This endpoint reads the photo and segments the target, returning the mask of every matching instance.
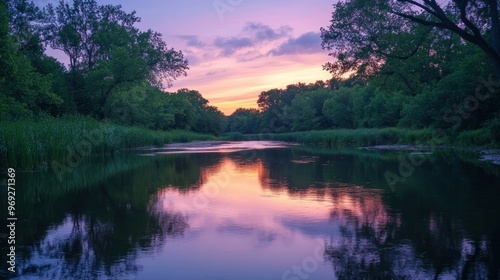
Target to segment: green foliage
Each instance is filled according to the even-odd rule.
[[[223,131],[225,124],[225,118],[221,112],[214,107],[208,105],[208,101],[202,97],[199,92],[186,89],[182,89],[174,93],[166,93],[146,83],[118,87],[116,92],[112,93],[104,108],[103,116],[107,119],[120,124],[141,126],[156,130],[162,130],[181,129],[190,130],[201,133],[206,133],[218,135]]]
[[[106,118],[104,110],[110,96],[118,94],[118,89],[129,86],[133,84],[142,85],[146,82],[161,89],[165,85],[170,86],[177,77],[186,75],[187,61],[183,57],[182,53],[167,47],[160,34],[151,30],[141,31],[134,26],[141,20],[133,13],[127,13],[122,10],[120,5],[98,5],[95,0],[77,0],[70,3],[61,0],[56,7],[49,3],[43,11],[43,18],[37,22],[43,31],[43,40],[55,49],[61,50],[68,56],[70,63],[70,73],[67,78],[69,96],[74,96],[74,101],[80,114],[95,116],[99,119]]]
[[[135,14],[122,11],[119,5],[99,5],[93,0],[60,1],[56,6],[49,4],[42,10],[27,0],[10,0],[8,7],[0,6],[0,120],[30,119],[39,120],[47,116],[58,116],[81,115],[125,125],[138,126],[155,130],[185,129],[203,133],[220,134],[224,131],[226,118],[217,108],[209,105],[199,92],[185,89],[174,93],[161,92],[164,84],[168,86],[178,77],[186,74],[187,62],[181,53],[167,47],[160,34],[151,30],[141,31],[134,26],[141,20]],[[70,64],[68,69],[54,59],[45,55],[42,41],[55,49],[61,50],[68,55]]]
[[[31,63],[17,48],[12,36],[9,33],[9,25],[8,16],[4,5],[0,2],[0,105],[0,119],[19,119],[32,117],[42,115],[44,111],[51,111],[58,107],[63,101],[51,90],[51,81],[49,77],[46,77],[35,71]]]
[[[93,108],[93,113],[100,118],[104,117],[102,110],[106,103],[109,97],[117,87],[141,82],[145,77],[146,62],[140,58],[130,56],[125,48],[119,47],[113,47],[111,51],[109,60],[103,61],[96,67],[88,72],[85,81],[85,86],[84,91],[88,96]]]
[[[352,95],[355,89],[341,88],[333,94],[333,96],[325,101],[323,109],[323,112],[327,118],[331,119],[330,120],[336,128],[354,128],[354,115]]]
[[[250,134],[259,132],[261,119],[261,114],[258,110],[254,109],[250,109],[238,108],[235,112],[228,117],[227,122],[226,131],[239,133],[242,134]]]
[[[466,41],[481,50],[494,65],[498,80],[500,77],[500,26],[497,1],[453,1],[446,4],[440,4],[434,1],[362,0],[346,0],[335,3],[330,26],[321,29],[322,45],[335,58],[335,62],[326,64],[325,68],[338,77],[348,73],[366,80],[378,74],[398,77],[411,93],[417,94],[423,84],[429,84],[439,80],[448,73]]]
[[[495,72],[498,80],[500,69],[497,54],[500,50],[498,12],[494,1],[471,5],[460,12],[457,2],[441,6],[430,2],[345,0],[335,4],[330,26],[321,29],[322,45],[335,58],[335,62],[325,64],[325,69],[333,73],[333,96],[325,102],[323,112],[333,123],[336,128],[386,127],[397,126],[408,128],[439,128],[447,130],[455,136],[463,130],[476,129],[489,124],[500,104],[498,84],[491,85],[491,73]],[[358,88],[347,95],[341,84],[349,88],[348,81],[362,81]],[[462,32],[462,24],[472,29],[474,34]],[[487,90],[484,85],[486,79],[490,85]],[[344,78],[349,73],[349,79]]]
[[[5,167],[8,162],[9,166],[27,169],[36,169],[50,167],[53,161],[64,162],[73,155],[79,157],[113,154],[121,150],[135,148],[143,146],[161,146],[168,143],[179,142],[187,142],[195,140],[209,140],[214,138],[213,136],[184,131],[173,131],[167,132],[150,130],[138,127],[128,126],[123,126],[100,122],[90,118],[75,117],[63,119],[48,119],[36,122],[30,121],[0,122],[0,152],[2,161],[0,166]]]
[[[403,108],[401,118],[399,122],[399,126],[403,127],[412,128],[421,128],[425,127],[432,122],[434,110],[435,107],[438,103],[438,101],[434,99],[430,91],[428,89],[419,95],[410,99],[410,102],[406,104]]]
[[[190,107],[184,116],[190,129],[196,132],[203,133],[209,133],[217,135],[221,134],[226,126],[225,117],[222,112],[215,107],[207,105],[209,103],[198,91],[186,89],[180,89],[174,94],[181,98],[185,98],[190,103]]]
[[[336,3],[330,26],[322,29],[323,47],[331,51],[337,62],[324,65],[335,75],[330,81],[289,85],[282,89],[271,89],[260,93],[257,103],[259,109],[239,109],[227,118],[196,90],[182,89],[172,93],[163,92],[163,86],[169,86],[176,78],[186,74],[188,68],[182,52],[167,47],[160,34],[151,30],[141,31],[136,26],[140,19],[134,12],[124,12],[119,5],[100,5],[94,0],[61,1],[55,6],[50,4],[41,9],[28,0],[12,0],[0,2],[0,120],[42,120],[48,116],[67,117],[73,115],[83,115],[107,122],[156,130],[185,130],[216,135],[226,132],[233,137],[244,138],[246,134],[280,133],[336,129],[362,129],[359,134],[344,130],[332,136],[314,132],[311,137],[327,144],[342,143],[370,143],[402,141],[411,142],[429,137],[429,128],[445,129],[449,136],[461,143],[472,143],[470,139],[477,138],[479,143],[499,142],[498,110],[500,103],[498,84],[485,87],[485,82],[494,70],[491,64],[491,56],[478,45],[448,30],[424,26],[395,12],[408,13],[408,1],[387,1],[347,0]],[[45,54],[42,42],[65,52],[70,62],[69,69]],[[449,7],[444,10],[452,21],[457,21],[457,11]],[[487,30],[490,23],[475,17],[473,24],[483,23]],[[294,134],[281,134],[285,138],[294,140]],[[470,13],[483,15],[476,6]],[[382,132],[365,128],[388,128]],[[407,132],[395,131],[395,126]],[[423,12],[421,20],[428,20]]]
[[[489,130],[492,136],[495,143],[500,143],[500,111],[497,111],[494,118],[485,123],[484,127]]]
[[[164,116],[165,112],[159,108],[163,106],[164,100],[160,98],[163,93],[157,89],[146,84],[142,85],[132,85],[119,87],[117,91],[112,93],[108,101],[105,105],[104,117],[116,123],[135,126],[143,126],[152,129],[169,129],[173,127],[173,115]],[[163,119],[163,121],[158,120]]]
[[[368,105],[366,105],[364,114],[367,116],[364,121],[368,127],[374,127],[378,128],[387,127],[393,127],[397,125],[400,115],[405,99],[403,95],[397,93],[391,94],[385,94],[377,90],[374,97],[370,101]]]
[[[297,117],[294,112],[290,108],[295,97],[308,93],[318,91],[325,88],[329,85],[322,81],[316,81],[318,82],[308,84],[300,83],[289,85],[284,89],[273,89],[262,92],[259,96],[257,103],[262,113],[262,130],[273,132],[286,132],[292,130],[293,122],[295,122],[295,129],[301,129],[304,125],[300,124],[302,117]],[[321,109],[318,103],[318,98],[314,98],[314,106],[317,116]],[[313,110],[310,108],[308,113],[304,114],[312,114]],[[321,117],[316,121],[325,121]],[[322,95],[319,93],[318,97]]]
[[[304,94],[300,94],[295,97],[292,102],[291,106],[285,108],[285,114],[291,117],[291,131],[300,131],[313,130],[318,128],[319,123],[319,119],[317,116],[317,112],[312,98],[308,95]]]
[[[434,127],[446,129],[460,130],[469,129],[477,129],[493,117],[493,113],[500,104],[498,93],[492,92],[484,86],[484,82],[491,78],[491,68],[485,62],[485,58],[476,50],[472,50],[469,57],[464,59],[459,65],[460,67],[453,72],[442,79],[434,87],[426,87],[419,95],[409,98],[403,108],[399,125],[403,127],[421,128],[426,127]]]
[[[475,130],[462,131],[456,138],[455,144],[462,146],[490,146],[494,144],[495,140],[492,131],[485,129],[479,129]]]
[[[384,59],[383,53],[387,52],[387,49],[397,49],[400,53],[409,43],[401,43],[402,48],[398,48],[400,41],[394,40],[400,34],[404,35],[413,29],[412,25],[394,15],[387,13],[388,6],[380,1],[372,1],[361,0],[357,1],[340,1],[333,6],[335,11],[332,15],[331,26],[321,29],[321,35],[323,40],[322,47],[329,50],[336,59],[336,63],[327,63],[324,68],[329,70],[334,76],[338,78],[348,72],[355,71],[355,75],[365,80],[374,73],[378,71]]]

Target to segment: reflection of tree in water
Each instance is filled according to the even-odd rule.
[[[387,170],[385,166],[376,161],[376,159],[364,158],[360,156],[340,153],[339,154],[319,155],[307,151],[287,149],[279,149],[275,150],[268,150],[258,153],[265,168],[259,175],[262,187],[273,191],[280,192],[285,190],[291,195],[299,195],[309,193],[314,190],[321,196],[321,189],[326,189],[330,187],[337,187],[339,182],[354,184],[363,184],[370,181],[371,186],[381,186],[386,184],[383,174]]]
[[[161,203],[153,202],[145,205],[131,204],[101,204],[101,200],[97,199],[88,203],[94,206],[91,212],[73,209],[63,224],[52,231],[31,249],[30,257],[23,261],[23,275],[31,274],[41,276],[45,279],[96,279],[108,277],[121,279],[127,275],[133,274],[140,268],[135,263],[135,259],[140,252],[146,252],[163,246],[168,237],[181,236],[188,227],[187,218],[178,213],[161,209]],[[84,195],[80,194],[79,199],[91,200],[91,194]]]
[[[141,167],[115,174],[93,186],[60,194],[56,197],[28,209],[37,209],[36,218],[40,223],[29,227],[38,229],[36,235],[28,240],[28,235],[20,236],[28,245],[19,250],[19,270],[22,277],[35,276],[45,279],[126,279],[133,276],[141,268],[136,263],[138,255],[162,249],[167,239],[182,236],[188,226],[187,218],[171,208],[165,206],[158,196],[159,191],[166,187],[177,188],[180,192],[198,189],[205,169],[217,169],[220,163],[221,157],[201,155],[177,155],[164,158],[160,157]]]
[[[398,170],[398,160],[393,158],[373,158],[362,155],[337,153],[319,155],[297,150],[286,149],[263,152],[260,157],[265,168],[259,175],[262,187],[278,192],[286,191],[290,196],[313,195],[333,198],[332,218],[341,227],[341,240],[336,239],[327,247],[326,255],[332,262],[338,277],[342,279],[390,278],[399,279],[430,279],[447,277],[469,279],[500,279],[500,213],[497,206],[499,197],[498,186],[499,179],[481,169],[459,160],[444,161],[437,157],[431,158],[423,164],[395,190],[375,190],[374,187],[388,186],[383,174],[388,170]],[[359,184],[364,187],[352,187]]]
[[[332,219],[340,223],[340,238],[332,241],[325,249],[325,257],[332,262],[336,276],[340,279],[439,279],[443,278],[482,279],[497,279],[499,275],[498,252],[498,236],[489,236],[469,237],[461,225],[443,213],[437,213],[423,207],[420,211],[415,213],[411,205],[396,212],[391,211],[382,201],[382,194],[374,191],[353,187],[348,190],[344,189],[333,189],[332,194],[334,207],[331,213]]]
[[[361,187],[344,187],[331,190],[331,195],[333,202],[333,208],[331,211],[331,218],[336,221],[341,222],[340,227],[341,239],[326,246],[326,255],[328,259],[332,261],[336,275],[341,279],[369,279],[375,276],[382,278],[391,278],[392,274],[388,271],[387,256],[381,255],[377,246],[380,243],[385,243],[390,237],[390,233],[387,227],[388,217],[387,210],[385,206],[381,201],[380,191],[365,189]]]

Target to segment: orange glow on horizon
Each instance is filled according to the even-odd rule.
[[[187,77],[176,82],[174,90],[181,88],[187,88],[199,91],[203,97],[209,100],[211,106],[215,106],[226,115],[230,115],[238,108],[257,108],[257,100],[260,93],[275,88],[282,89],[291,84],[302,83],[313,83],[319,80],[325,81],[331,78],[331,73],[322,69],[322,64],[329,59],[325,53],[307,54],[260,58],[253,61],[240,62],[227,59],[220,59],[212,62],[208,68],[206,64],[192,67]],[[208,69],[212,72],[207,73]]]

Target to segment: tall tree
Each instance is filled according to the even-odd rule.
[[[290,106],[285,107],[285,111],[291,120],[291,131],[299,131],[314,130],[318,128],[319,122],[319,117],[317,117],[317,111],[314,105],[314,101],[312,97],[308,94],[301,94],[295,96]]]
[[[37,57],[43,56],[44,48],[41,36],[41,25],[39,24],[43,17],[43,13],[34,3],[27,0],[8,0],[8,11],[10,19],[9,22],[10,29],[13,35],[15,35],[15,40],[21,52],[33,61],[35,55]]]
[[[127,50],[131,56],[139,57],[145,61],[148,68],[148,79],[153,85],[160,86],[164,83],[168,86],[179,76],[186,75],[187,63],[182,53],[168,47],[162,38],[160,33],[150,30],[143,32],[133,26],[141,20],[134,12],[130,13],[123,12],[120,5],[103,5],[99,6],[95,0],[75,0],[72,5],[61,0],[56,8],[49,4],[45,10],[46,20],[45,36],[52,48],[64,51],[69,57],[71,70],[89,71],[99,66],[99,62],[109,60],[113,47],[121,47]]]
[[[62,0],[56,7],[49,3],[45,9],[45,38],[51,47],[62,51],[68,56],[71,70],[87,71],[93,68],[98,61],[105,59],[109,51],[109,46],[105,45],[100,34],[107,31],[115,31],[109,36],[114,37],[121,31],[134,31],[134,24],[141,20],[133,12],[129,14],[121,10],[121,6],[115,6],[111,5],[99,6],[96,1],[90,0],[76,0],[71,4]]]
[[[229,132],[239,132],[245,134],[258,133],[259,131],[261,120],[261,113],[259,110],[255,109],[238,108],[228,117],[226,130]]]
[[[0,1],[0,119],[5,120],[5,119],[28,118],[35,117],[46,112],[52,111],[60,105],[63,101],[51,91],[52,80],[48,77],[44,76],[35,71],[29,59],[20,51],[17,39],[11,35],[11,31],[9,27],[9,15],[4,1]]]
[[[453,34],[479,47],[490,59],[495,69],[496,75],[500,80],[500,31],[498,5],[497,0],[462,0],[444,1],[448,4],[440,4],[433,0],[416,1],[412,0],[348,0],[339,2],[335,5],[330,27],[321,29],[324,48],[331,51],[331,55],[336,58],[337,62],[325,64],[325,68],[339,76],[354,70],[360,75],[369,76],[379,71],[381,66],[389,59],[394,58],[404,60],[416,54],[427,44],[433,44],[428,38],[434,34],[434,38],[441,36],[441,40]],[[434,48],[427,48],[428,52]]]
[[[493,63],[497,78],[500,80],[500,25],[498,0],[453,0],[444,6],[435,0],[424,0],[421,2],[413,0],[393,0],[391,4],[390,13],[398,16],[426,26],[449,30],[461,37],[463,39],[477,46],[486,53]],[[416,14],[414,10],[421,10],[420,14]]]
[[[134,26],[141,20],[133,13],[127,13],[122,10],[120,5],[98,5],[95,0],[74,0],[71,4],[63,0],[55,7],[50,4],[44,9],[45,19],[44,38],[52,48],[62,50],[69,58],[72,83],[75,88],[84,88],[77,98],[80,112],[93,114],[100,118],[104,117],[104,107],[111,93],[120,85],[147,81],[152,85],[161,88],[165,86],[169,87],[176,78],[186,74],[187,67],[187,61],[183,56],[182,52],[169,48],[163,40],[160,33],[151,30],[141,31]]]

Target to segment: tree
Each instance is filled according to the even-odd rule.
[[[127,51],[127,50],[121,47],[114,47],[110,54],[109,60],[101,62],[99,66],[88,72],[88,73],[85,79],[85,91],[88,96],[94,112],[101,120],[104,116],[102,110],[114,89],[121,85],[135,83],[140,84],[140,81],[143,81],[147,72],[144,68],[147,68],[146,62],[142,59],[137,57],[131,57]]]
[[[424,0],[421,3],[413,0],[393,0],[389,12],[402,18],[407,19],[425,26],[434,27],[449,30],[461,37],[463,39],[477,46],[486,53],[492,62],[498,79],[500,80],[500,25],[498,0],[453,0],[443,7],[434,0]],[[420,14],[415,14],[414,9],[421,9]]]
[[[52,111],[60,105],[62,101],[51,89],[52,83],[51,79],[36,72],[31,63],[20,51],[17,44],[15,43],[16,39],[10,34],[9,21],[9,16],[7,13],[7,8],[2,0],[0,3],[0,119],[5,120],[5,119],[28,118],[35,117],[44,113]]]
[[[209,101],[202,96],[198,91],[184,88],[179,90],[174,94],[180,97],[179,98],[185,99],[190,103],[189,109],[185,116],[188,128],[196,132],[216,134],[217,135],[223,132],[225,125],[225,117],[222,112],[217,109],[216,107],[208,105]]]
[[[299,95],[309,92],[318,91],[327,87],[327,83],[321,81],[317,81],[314,83],[306,84],[300,82],[296,84],[287,85],[286,89],[273,89],[261,92],[257,101],[258,105],[262,112],[263,124],[264,125],[273,132],[283,132],[290,131],[292,124],[292,120],[294,112],[290,110],[293,100]]]
[[[390,94],[379,92],[375,92],[375,96],[371,99],[369,104],[365,108],[365,115],[368,117],[365,121],[368,127],[376,127],[380,128],[387,127],[393,127],[397,125],[400,118],[400,114],[403,106],[404,96],[398,93]]]
[[[354,128],[354,119],[355,113],[353,109],[352,94],[353,90],[349,89],[342,88],[335,92],[332,97],[326,100],[324,104],[323,111],[324,115],[332,122],[335,128]]]
[[[309,94],[300,94],[295,97],[292,102],[291,106],[288,106],[285,108],[288,116],[290,116],[291,122],[291,131],[301,131],[314,130],[318,128],[320,119],[318,115],[317,111],[315,107],[314,101]]]
[[[9,25],[11,31],[15,38],[16,43],[19,47],[19,51],[25,55],[31,60],[43,56],[44,48],[41,36],[41,27],[39,23],[43,18],[43,14],[39,8],[32,2],[25,0],[11,0],[8,1]]]
[[[219,135],[223,132],[225,127],[227,123],[226,118],[223,113],[214,106],[207,106],[201,119],[200,120],[204,125],[202,130],[198,130],[198,132],[214,134],[215,135]]]
[[[388,13],[386,5],[380,5],[380,1],[350,0],[342,2],[338,2],[332,15],[331,25],[327,28],[321,28],[322,44],[323,48],[331,51],[330,55],[336,58],[337,62],[324,64],[325,69],[333,73],[335,78],[341,79],[344,74],[351,73],[365,81],[370,77],[376,74],[384,64],[388,56],[399,57],[403,58],[411,55],[419,49],[412,46],[421,46],[417,36],[406,36],[409,34],[418,35],[422,30],[416,29],[417,25]]]
[[[284,114],[284,110],[285,106],[289,106],[294,96],[288,94],[288,98],[284,98],[284,91],[280,89],[273,89],[261,92],[258,99],[257,103],[260,109],[263,113],[263,124],[264,124],[273,132],[284,132],[289,130],[290,121]]]
[[[76,88],[85,90],[76,93],[80,112],[103,118],[103,110],[108,98],[119,85],[148,81],[151,85],[161,88],[165,85],[169,87],[178,76],[186,75],[187,63],[182,53],[168,47],[162,39],[161,34],[152,30],[140,31],[135,26],[141,19],[134,14],[122,11],[120,5],[98,5],[95,0],[76,0],[71,4],[61,0],[56,7],[49,4],[44,10],[44,39],[52,48],[61,50],[69,56],[71,76],[71,84]]]
[[[178,77],[186,74],[187,62],[183,57],[182,52],[178,52],[171,48],[169,49],[163,40],[160,33],[150,30],[143,32],[138,30],[134,25],[141,20],[135,15],[135,11],[131,13],[127,13],[121,10],[121,6],[106,5],[98,6],[95,0],[74,0],[72,6],[64,1],[60,1],[58,6],[54,8],[50,3],[45,10],[45,19],[47,23],[45,27],[45,38],[52,48],[64,51],[70,59],[70,66],[72,70],[88,71],[98,66],[100,62],[109,60],[111,53],[116,46],[126,49],[132,57],[139,57],[146,62],[148,79],[151,84],[161,87],[163,82],[169,86]]]
[[[238,108],[228,117],[226,130],[230,132],[239,132],[245,134],[259,133],[259,131],[261,120],[261,113],[259,110],[255,109]]]
[[[323,107],[326,100],[332,96],[333,92],[332,90],[325,88],[319,88],[318,90],[307,92],[306,95],[310,97],[312,102],[312,105],[315,111],[315,117],[317,121],[317,129],[327,129],[332,127],[332,123],[330,121],[323,113]]]
[[[448,38],[453,34],[477,46],[488,55],[493,64],[498,79],[500,79],[500,31],[498,5],[497,0],[457,0],[449,1],[447,5],[438,4],[435,0],[424,0],[420,1],[408,0],[349,0],[336,3],[330,27],[321,29],[323,48],[331,51],[331,55],[337,58],[337,62],[325,64],[325,68],[338,76],[355,71],[359,76],[366,77],[378,72],[388,59],[397,59],[406,60],[419,52],[425,44],[433,43],[428,39],[433,37],[442,39],[439,34],[443,35]],[[427,49],[436,52],[433,48]]]

